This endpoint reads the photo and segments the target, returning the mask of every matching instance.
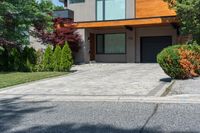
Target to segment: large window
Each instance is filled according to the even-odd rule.
[[[77,3],[82,3],[86,1],[84,0],[70,0],[70,2],[69,0],[70,4]]]
[[[99,54],[125,54],[126,52],[126,36],[123,32],[122,34],[98,34],[96,37],[96,53]]]
[[[126,12],[125,10],[126,4],[125,5],[126,1],[126,0],[96,0],[96,17],[97,21],[108,20],[125,19],[126,15],[125,16]]]

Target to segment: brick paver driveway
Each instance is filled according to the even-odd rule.
[[[46,96],[53,95],[60,96],[64,95],[77,96],[81,96],[85,95],[90,96],[117,96],[121,95],[142,96],[153,96],[159,89],[161,87],[166,83],[164,79],[168,78],[161,69],[158,64],[87,64],[85,65],[76,66],[71,70],[77,71],[73,73],[66,76],[50,79],[43,80],[26,84],[13,87],[0,91],[1,97],[22,95],[41,96]]]

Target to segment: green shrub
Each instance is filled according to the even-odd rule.
[[[189,45],[176,45],[165,48],[162,52],[158,54],[157,59],[157,61],[160,65],[166,74],[175,79],[184,79],[199,76],[200,74],[200,46],[195,44],[191,44]]]
[[[37,59],[36,64],[33,71],[36,72],[42,72],[43,70],[43,64],[42,66],[43,60],[43,54],[44,54],[42,50],[38,50],[36,53]]]
[[[4,48],[4,51],[3,48],[0,54],[0,71],[8,71],[8,65],[9,55],[8,50]]]
[[[53,67],[54,71],[59,71],[60,69],[61,57],[61,53],[62,51],[60,46],[58,45],[57,45],[54,51],[53,56]]]
[[[9,53],[8,57],[9,55],[8,62],[8,70],[13,71],[18,71],[20,68],[21,64],[22,64],[20,51],[16,48],[11,48],[13,49],[10,49]]]
[[[43,64],[42,62],[43,66],[43,70],[46,71],[52,71],[53,69],[53,67],[52,62],[53,64],[52,58],[53,54],[52,47],[50,45],[46,48],[43,58]]]
[[[63,48],[62,50],[61,57],[60,70],[63,71],[70,71],[71,68],[73,64],[72,53],[70,48],[69,47],[68,43],[66,43]]]
[[[4,50],[5,51],[4,47],[0,46],[0,55],[3,54]]]
[[[44,52],[41,50],[40,50],[36,51],[36,53],[37,59],[36,64],[42,64]]]
[[[27,72],[34,71],[34,68],[37,62],[37,57],[35,49],[27,47],[26,46],[23,50],[22,57],[22,61],[23,61],[21,66],[20,71]]]

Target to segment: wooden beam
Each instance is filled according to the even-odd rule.
[[[82,22],[74,23],[74,25],[75,27],[80,29],[83,28],[94,28],[109,27],[113,27],[130,26],[139,26],[156,25],[161,25],[165,24],[176,23],[178,22],[176,17],[174,16],[172,17],[165,17],[149,18],[138,19],[124,20],[117,20],[111,21],[91,22]],[[69,24],[64,24],[65,27],[69,26],[67,25]]]

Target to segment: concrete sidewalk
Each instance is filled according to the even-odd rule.
[[[175,82],[172,87],[170,93],[169,92],[168,97],[179,98],[193,98],[195,99],[200,98],[200,78],[192,78],[194,79],[180,80],[175,80]]]

